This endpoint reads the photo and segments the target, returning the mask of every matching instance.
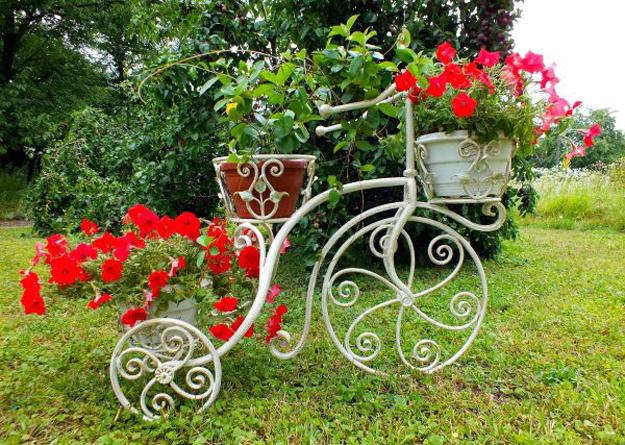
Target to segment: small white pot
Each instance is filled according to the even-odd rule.
[[[428,199],[448,199],[486,201],[501,197],[511,177],[511,162],[516,145],[510,140],[503,137],[485,144],[479,144],[474,140],[470,138],[467,131],[462,130],[447,134],[440,132],[427,134],[417,138],[416,142],[418,163],[421,179]]]
[[[170,318],[180,320],[188,323],[193,326],[195,326],[197,317],[198,307],[196,300],[192,298],[187,298],[178,303],[171,301],[168,302],[167,306],[163,308],[159,307],[154,313],[150,310],[149,318]]]

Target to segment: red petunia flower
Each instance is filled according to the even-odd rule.
[[[112,298],[110,294],[106,293],[102,294],[98,294],[90,301],[89,302],[87,306],[93,310],[95,311],[97,309],[103,304],[108,301]]]
[[[112,258],[111,258],[102,263],[101,276],[102,280],[106,283],[109,283],[120,279],[123,271],[123,264],[122,262]]]
[[[136,235],[133,231],[127,232],[124,236],[128,241],[132,247],[139,249],[143,249],[146,245],[145,240],[144,240]]]
[[[99,232],[100,229],[96,223],[90,220],[86,219],[82,219],[80,226],[81,230],[88,236],[91,236]]]
[[[225,254],[221,254],[223,255],[209,256],[207,258],[207,264],[213,273],[213,274],[218,275],[226,272],[230,270],[231,266],[230,256]]]
[[[426,88],[426,92],[429,96],[436,97],[441,97],[444,93],[446,89],[447,82],[444,72],[438,76],[436,76],[429,78],[429,84],[427,90]]]
[[[117,259],[123,262],[127,260],[129,255],[130,251],[131,244],[127,237],[122,236],[115,238],[112,242],[112,247],[114,255]]]
[[[439,45],[436,51],[436,58],[445,65],[451,63],[454,58],[456,54],[456,51],[452,45],[447,41],[446,41]]]
[[[455,63],[450,63],[444,67],[444,72],[445,78],[450,85],[456,89],[465,89],[471,87],[471,83],[465,75],[461,66]]]
[[[152,292],[154,297],[158,296],[161,289],[167,284],[169,277],[167,273],[163,270],[158,270],[151,273],[148,278],[148,284]]]
[[[173,219],[165,215],[159,221],[157,227],[157,231],[162,239],[169,239],[176,231],[176,226]]]
[[[54,234],[46,239],[46,244],[45,248],[48,253],[47,262],[52,258],[56,258],[61,256],[65,254],[67,250],[67,242],[62,235],[58,234]]]
[[[520,64],[520,68],[530,73],[537,73],[543,71],[545,68],[542,55],[536,54],[530,51],[528,51],[526,55],[521,59]]]
[[[174,224],[177,233],[190,239],[194,242],[200,235],[200,229],[201,223],[199,219],[191,212],[183,212],[175,218]]]
[[[112,234],[108,232],[104,232],[103,235],[91,242],[91,246],[105,254],[110,252],[114,246],[115,238]]]
[[[90,245],[85,243],[82,243],[78,245],[77,244],[76,248],[69,252],[69,257],[73,260],[78,263],[83,263],[91,259],[91,260],[96,259],[98,254],[97,250]]]
[[[423,90],[417,86],[416,86],[409,92],[408,97],[408,98],[413,104],[417,104],[420,101],[425,99],[425,94]]]
[[[244,320],[244,316],[240,316],[232,323],[231,328],[233,331],[233,335],[235,331],[236,332],[243,322]],[[248,329],[244,335],[244,337],[249,338],[253,336],[254,328],[254,324],[252,324],[249,329]]]
[[[232,242],[228,236],[226,229],[226,220],[224,219],[220,221],[216,216],[213,221],[207,229],[207,236],[212,239],[211,243],[208,247],[209,250],[212,247],[217,247],[220,253],[224,253],[232,247]]]
[[[179,270],[184,269],[186,266],[186,261],[184,257],[183,256],[179,256],[178,258],[172,261],[169,273],[168,274],[169,277],[173,277],[178,271]]]
[[[126,311],[121,318],[121,322],[125,325],[132,327],[139,321],[146,320],[148,315],[146,310],[142,307],[138,308],[131,308]]]
[[[287,307],[283,304],[280,304],[275,310],[273,315],[268,319],[267,326],[267,331],[266,342],[269,343],[272,338],[276,337],[278,332],[282,329],[281,325],[283,316],[287,311]]]
[[[481,65],[488,67],[492,67],[497,64],[500,60],[500,52],[498,51],[490,52],[482,48],[476,57],[475,62]]]
[[[246,246],[239,252],[238,261],[238,266],[244,269],[258,268],[260,261],[260,252],[256,247],[252,246]]]
[[[574,146],[572,150],[566,154],[565,154],[564,158],[570,161],[570,160],[575,157],[584,157],[586,154],[586,147],[580,146]]]
[[[157,214],[148,208],[140,204],[136,204],[127,211],[128,218],[139,228],[140,236],[145,237],[150,234],[156,229],[160,219]]]
[[[237,307],[239,300],[233,297],[223,297],[213,305],[215,309],[221,312],[226,313],[234,311]]]
[[[280,254],[285,254],[287,250],[287,249],[291,247],[291,244],[287,236],[282,244],[280,250]]]
[[[395,76],[395,80],[396,90],[400,92],[409,90],[413,88],[416,84],[416,79],[412,73],[408,70],[406,70],[401,73]]]
[[[52,283],[56,283],[59,285],[70,285],[80,280],[84,280],[86,278],[86,274],[76,261],[64,255],[63,257],[52,259],[50,263],[50,271],[51,277],[49,281]]]
[[[24,290],[20,301],[24,308],[25,315],[32,314],[43,315],[45,312],[45,303],[40,294],[41,285],[37,274],[33,272],[26,272],[22,271],[23,278],[20,283]]]
[[[227,325],[222,323],[209,327],[209,330],[213,336],[223,341],[227,341],[231,338],[234,333],[233,329]]]
[[[592,125],[586,133],[586,136],[595,137],[599,136],[601,132],[601,128],[599,124],[596,123]]]
[[[452,109],[454,113],[457,117],[463,118],[468,117],[472,115],[478,103],[470,96],[466,92],[461,92],[456,97],[452,99]]]
[[[553,65],[548,68],[544,69],[541,73],[541,79],[540,88],[546,88],[547,84],[549,84],[553,87],[555,85],[559,82],[559,80],[555,75],[554,69],[554,65]]]
[[[36,252],[34,257],[32,258],[31,263],[31,267],[35,267],[40,261],[41,259],[44,255],[44,250],[43,245],[41,242],[37,242],[35,248]]]

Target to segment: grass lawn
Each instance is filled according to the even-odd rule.
[[[34,241],[24,229],[0,229],[0,443],[100,443],[104,444],[147,443],[364,443],[368,444],[431,443],[571,443],[590,442],[625,443],[625,234],[612,232],[558,230],[523,227],[520,241],[506,243],[502,256],[485,264],[491,293],[486,320],[473,346],[458,362],[433,375],[416,374],[413,379],[377,378],[357,370],[332,347],[317,310],[309,343],[295,360],[283,362],[273,357],[262,343],[249,341],[224,357],[222,391],[215,405],[202,414],[194,414],[191,403],[166,421],[149,423],[121,409],[109,385],[107,369],[110,354],[118,336],[114,307],[104,307],[95,313],[84,309],[85,302],[59,301],[50,303],[47,317],[23,316],[19,303],[18,270],[32,257]],[[304,302],[293,293],[287,299],[286,329],[297,332]],[[295,270],[284,281],[290,288],[304,289],[305,281]]]

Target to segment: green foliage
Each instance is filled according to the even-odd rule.
[[[42,159],[41,172],[29,192],[28,198],[31,215],[35,222],[35,230],[41,233],[63,232],[67,230],[77,230],[82,218],[88,218],[106,226],[110,217],[115,227],[127,209],[130,192],[128,181],[131,177],[133,158],[129,145],[127,132],[111,118],[97,110],[86,109],[76,115],[65,139],[47,151]]]
[[[23,168],[19,169],[0,169],[0,220],[20,219],[24,217],[23,199],[28,183],[26,169]]]
[[[72,112],[87,105],[109,109],[121,103],[116,84],[124,79],[129,66],[137,56],[144,53],[149,47],[138,44],[130,24],[130,7],[123,2],[108,0],[97,2],[81,2],[62,0],[6,0],[0,3],[0,20],[4,24],[0,29],[0,128],[0,162],[18,164],[28,163],[36,164],[46,146],[53,144],[64,136]]]
[[[619,443],[625,441],[625,404],[625,374],[622,357],[625,334],[622,328],[625,263],[625,235],[616,233],[563,231],[523,228],[521,239],[514,243],[505,242],[502,256],[484,264],[489,280],[490,296],[486,319],[473,345],[457,363],[434,374],[415,374],[411,379],[372,376],[358,370],[337,352],[319,317],[314,317],[306,346],[294,360],[282,361],[272,356],[265,345],[245,340],[223,358],[222,390],[214,406],[197,415],[198,403],[182,402],[179,414],[158,422],[147,422],[120,407],[111,389],[107,372],[110,355],[121,333],[115,321],[115,308],[103,306],[96,313],[65,299],[56,300],[45,317],[25,317],[20,307],[16,265],[29,263],[34,240],[22,229],[0,229],[0,272],[0,336],[3,340],[0,350],[0,436],[5,443],[99,443],[103,444],[300,443],[356,443],[360,444],[441,443]],[[281,261],[285,303],[289,307],[284,328],[296,334],[303,318],[306,283],[299,256]],[[417,269],[417,279],[433,280],[433,269]],[[368,291],[359,297],[366,300],[387,294]],[[471,281],[463,274],[457,278],[462,287]],[[346,328],[351,320],[340,320],[340,327]]]
[[[134,155],[125,165],[132,172],[110,177],[111,182],[124,186],[108,188],[117,195],[109,198],[115,203],[145,202],[160,213],[176,213],[186,208],[202,215],[212,214],[217,200],[209,159],[233,149],[250,152],[258,150],[314,154],[320,157],[318,191],[327,189],[329,178],[335,178],[333,188],[352,180],[401,175],[404,149],[398,123],[399,111],[385,104],[370,111],[363,121],[358,113],[346,114],[346,134],[319,138],[313,132],[319,120],[317,105],[322,102],[339,103],[373,97],[390,84],[400,58],[381,62],[383,48],[396,44],[397,32],[389,37],[382,22],[392,28],[402,15],[393,15],[396,7],[392,2],[380,2],[392,14],[373,14],[382,31],[366,28],[372,19],[370,7],[356,3],[339,11],[350,15],[340,17],[324,8],[316,8],[317,17],[332,15],[332,24],[364,10],[348,24],[326,29],[333,34],[328,43],[310,38],[313,34],[300,32],[300,16],[283,17],[289,2],[210,2],[203,4],[172,2],[148,3],[138,0],[132,2],[133,24],[139,31],[139,41],[146,46],[159,48],[160,55],[143,59],[146,67],[137,77],[140,88],[140,99],[129,94],[128,107],[109,121],[123,132],[122,143],[109,145],[108,150],[121,150],[116,159],[128,159],[128,151]],[[350,196],[332,200],[333,214],[323,211],[310,216],[301,238],[312,248],[315,235],[326,236],[335,229],[334,219],[398,197],[397,191],[373,191],[364,196]],[[455,33],[457,12],[465,8],[459,4],[426,7],[431,20],[440,21],[444,34],[437,34],[436,27],[421,27],[408,42],[402,32],[404,52],[412,57],[414,49],[434,47],[442,38]],[[55,198],[53,211],[33,212],[36,217],[58,222],[54,230],[72,221],[63,215],[63,201]],[[475,24],[478,17],[471,12],[482,2],[467,4],[461,19]],[[411,3],[404,13],[414,17],[423,12],[419,3]],[[467,39],[462,47],[466,53],[475,53],[480,45]],[[38,209],[47,202],[45,187],[38,187]],[[100,222],[118,218],[118,212],[92,216]],[[52,230],[52,223],[37,223],[37,228],[44,231]],[[511,11],[512,3],[506,1],[500,12]],[[267,108],[251,110],[254,103],[268,104]],[[315,15],[305,14],[304,20],[313,25]],[[483,235],[492,238],[488,243],[496,245],[497,235]],[[501,25],[502,30],[510,29],[511,21]],[[72,216],[87,208],[81,204]],[[53,162],[44,167],[52,174]],[[178,45],[165,45],[174,40]]]

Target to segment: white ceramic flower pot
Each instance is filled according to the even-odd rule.
[[[186,322],[195,327],[197,321],[198,303],[194,298],[188,298],[178,303],[170,301],[165,304],[156,305],[151,308],[148,313],[148,319],[163,318],[170,318]],[[152,347],[157,347],[162,341],[161,335],[154,333],[144,332],[137,335],[137,339],[145,346]],[[175,331],[166,336],[166,341],[173,337],[179,335],[179,331]],[[122,325],[125,332],[130,329],[128,326]],[[123,314],[127,308],[120,308]]]
[[[195,326],[197,317],[198,307],[196,300],[192,298],[187,298],[178,303],[170,301],[164,308],[159,307],[154,312],[150,311],[149,318],[170,318],[183,321]]]
[[[511,177],[511,162],[515,147],[514,142],[503,137],[485,144],[480,144],[468,136],[468,131],[457,131],[449,134],[440,132],[427,134],[417,138],[416,142],[420,177],[425,189],[426,194],[430,200],[437,199],[452,199],[485,201],[502,195]]]

